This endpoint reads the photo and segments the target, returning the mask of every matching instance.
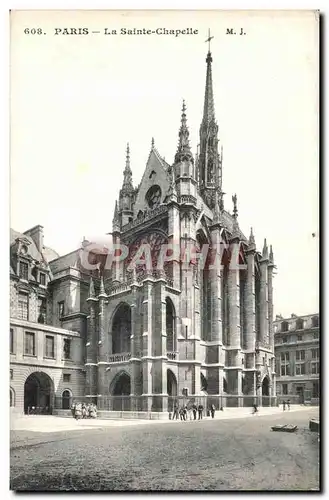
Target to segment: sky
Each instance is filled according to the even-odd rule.
[[[123,179],[126,143],[130,144],[131,164],[135,186],[140,182],[150,150],[152,136],[158,150],[168,163],[173,162],[178,140],[182,100],[186,101],[192,151],[196,151],[203,108],[208,28],[212,32],[213,79],[216,115],[223,152],[223,182],[225,209],[232,211],[232,194],[237,193],[240,227],[248,237],[252,225],[258,249],[262,249],[264,238],[272,245],[277,268],[274,283],[274,312],[286,316],[318,312],[319,179],[318,88],[318,20],[313,12],[253,12],[241,11],[211,12],[203,11],[157,12],[31,11],[12,13],[11,36],[11,132],[10,161],[11,227],[22,232],[38,224],[44,225],[45,243],[62,255],[79,247],[84,236],[89,239],[100,238],[111,230],[114,205]],[[195,35],[104,35],[105,28],[119,32],[123,28],[198,30]],[[90,35],[55,35],[55,29],[88,28]],[[42,29],[42,34],[25,34],[26,27]],[[246,35],[226,35],[228,27],[239,33],[242,27]]]

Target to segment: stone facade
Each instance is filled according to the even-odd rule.
[[[318,403],[320,396],[320,385],[319,381],[320,371],[320,351],[319,328],[319,315],[317,314],[302,316],[297,316],[293,313],[291,317],[286,319],[277,315],[273,324],[274,328],[277,381],[277,393],[279,401],[290,399],[291,402],[300,403],[309,402]]]
[[[40,226],[21,235],[16,233],[11,245],[11,312],[15,349],[11,355],[11,389],[16,407],[24,408],[24,386],[29,386],[30,395],[36,386],[43,387],[43,404],[52,404],[48,396],[61,398],[65,389],[74,397],[92,398],[104,410],[116,409],[116,401],[127,401],[124,409],[144,411],[165,411],[171,408],[174,397],[197,398],[207,395],[218,405],[261,402],[274,403],[275,387],[274,338],[272,325],[273,305],[273,253],[265,241],[262,252],[257,251],[252,229],[247,239],[239,227],[237,197],[233,196],[233,214],[225,210],[222,186],[222,153],[215,116],[212,82],[212,57],[208,52],[204,109],[200,130],[200,147],[195,158],[191,152],[185,102],[183,105],[178,146],[173,164],[168,164],[160,155],[153,141],[144,174],[138,187],[133,187],[129,145],[127,151],[123,183],[115,207],[112,233],[113,245],[124,245],[128,252],[125,259],[115,259],[108,265],[111,249],[98,248],[93,242],[83,241],[81,248],[62,257],[57,256],[43,246]],[[44,350],[47,336],[53,336],[55,348],[52,359],[45,359]],[[21,288],[28,297],[29,315],[22,321],[22,303],[18,295]],[[71,359],[63,361],[62,352],[65,338],[71,338]],[[45,378],[28,382],[28,374],[37,372],[50,377],[47,391]],[[31,339],[25,332],[35,333],[36,349],[32,356],[24,351],[31,348]],[[28,263],[29,276],[24,278],[19,268],[21,260]],[[67,369],[72,375],[70,384],[62,382]]]
[[[56,265],[58,259],[56,253],[43,245],[43,228],[38,226],[22,234],[11,230],[10,263],[10,404],[13,411],[22,412],[33,406],[37,407],[37,411],[52,411],[56,406],[67,407],[69,400],[63,402],[63,394],[72,397],[84,396],[85,376],[85,368],[84,363],[86,314],[81,313],[85,300],[80,304],[77,299],[83,288],[83,281],[75,279],[76,270],[68,268],[57,273],[55,265],[53,273],[50,263],[52,259]],[[59,315],[59,301],[64,303],[63,315]],[[86,282],[86,294],[88,291],[88,283]]]
[[[114,244],[128,247],[128,257],[107,269],[104,256],[97,255],[99,274],[90,281],[87,350],[86,394],[105,402],[106,409],[111,409],[111,396],[136,396],[140,410],[166,411],[171,396],[199,397],[206,394],[215,400],[219,398],[243,405],[246,398],[252,402],[276,395],[275,382],[274,342],[272,323],[273,311],[273,252],[265,240],[262,252],[257,251],[252,230],[249,239],[243,235],[238,222],[237,197],[233,196],[233,215],[225,210],[222,189],[222,150],[219,146],[218,131],[214,110],[211,69],[212,59],[208,52],[204,113],[200,129],[200,150],[195,159],[191,153],[185,103],[183,105],[178,147],[173,164],[169,165],[160,155],[153,141],[144,174],[138,188],[133,187],[129,145],[128,147],[122,188],[115,206],[112,235]],[[206,244],[211,254],[219,247],[225,247],[218,266],[200,265],[200,257]],[[162,245],[171,245],[171,258],[163,268],[158,269]],[[187,247],[196,249],[196,258],[191,257],[188,266],[184,265],[181,250]],[[233,266],[235,247],[237,251],[238,270]],[[150,257],[145,248],[140,252],[141,246],[150,248]]]

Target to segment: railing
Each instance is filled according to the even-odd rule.
[[[178,357],[178,352],[173,351],[169,351],[168,353],[167,351],[167,358],[170,360],[176,360]]]
[[[109,291],[109,296],[112,295],[130,290],[130,284],[128,283],[118,283],[120,284],[112,285]]]
[[[167,206],[165,205],[161,205],[152,210],[149,210],[143,213],[143,214],[132,221],[122,226],[122,231],[126,231],[143,223],[148,220],[153,218],[157,215],[158,215],[167,211]]]
[[[109,356],[109,362],[122,362],[129,361],[131,357],[131,352],[125,352],[127,353],[122,353],[114,354]]]
[[[137,396],[127,395],[115,396],[105,395],[96,397],[86,396],[74,396],[68,400],[58,396],[54,398],[54,409],[61,409],[70,410],[72,402],[88,403],[92,402],[97,406],[97,410],[126,412],[124,411],[159,412],[172,412],[176,404],[179,408],[186,406],[188,410],[188,419],[193,418],[192,409],[193,404],[203,406],[203,416],[209,416],[210,407],[214,405],[216,411],[227,408],[252,408],[254,404],[261,407],[273,407],[277,406],[277,397],[262,396],[264,397],[250,396],[240,396],[225,394],[221,396],[202,395],[196,396],[192,395],[188,396],[170,396],[153,394],[152,396],[136,395]],[[297,403],[290,398],[291,405]]]
[[[182,203],[189,203],[196,204],[196,200],[197,201],[195,197],[191,195],[181,195],[179,199],[179,202]]]

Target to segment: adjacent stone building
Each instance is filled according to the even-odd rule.
[[[68,407],[73,394],[77,396],[84,394],[84,325],[73,317],[70,299],[75,295],[72,289],[75,280],[69,278],[69,269],[63,269],[60,274],[56,272],[57,253],[43,245],[43,227],[37,226],[22,234],[11,230],[10,261],[10,405],[14,410],[28,412],[34,407],[43,412],[50,412],[55,405],[55,397],[61,400],[61,406]],[[49,264],[50,260],[54,262],[54,273]]]
[[[274,324],[275,347],[277,382],[277,395],[280,402],[288,399],[292,402],[299,403],[309,402],[318,404],[320,396],[320,386],[319,382],[320,366],[319,323],[319,315],[315,314],[303,316],[297,316],[293,313],[290,318],[285,318],[277,315]]]
[[[113,254],[113,249],[101,249],[91,242],[83,241],[81,248],[65,256],[46,256],[41,242],[35,244],[36,235],[25,233],[30,245],[24,243],[17,237],[11,248],[12,314],[13,344],[11,389],[16,406],[27,407],[29,399],[24,392],[28,375],[37,372],[37,382],[29,393],[46,391],[48,400],[33,395],[35,404],[48,403],[64,407],[68,393],[74,398],[83,397],[94,400],[100,409],[115,410],[167,411],[171,409],[175,397],[184,397],[191,401],[207,396],[217,405],[251,405],[257,399],[260,404],[274,404],[276,391],[275,380],[273,318],[273,252],[264,241],[262,252],[257,251],[253,232],[246,238],[239,225],[236,195],[232,197],[232,214],[225,207],[222,186],[222,170],[223,156],[215,114],[212,79],[212,57],[209,51],[206,60],[206,83],[198,153],[194,156],[190,148],[186,109],[183,103],[177,150],[173,163],[167,163],[157,150],[153,139],[144,174],[138,187],[133,186],[129,145],[127,149],[122,188],[115,206],[112,231],[113,245],[127,249],[126,259],[115,258],[110,266],[108,257]],[[31,314],[23,320],[15,305],[22,287],[29,296],[28,307]],[[19,263],[28,260],[28,277],[23,279]],[[68,339],[70,343],[70,359],[64,354]],[[35,245],[39,253],[27,257]],[[43,373],[50,378],[47,390]],[[44,357],[44,346],[52,353]],[[158,266],[162,255],[165,261],[164,266]],[[34,345],[28,332],[34,333]],[[21,255],[22,244],[28,248]],[[169,251],[163,254],[164,244]]]

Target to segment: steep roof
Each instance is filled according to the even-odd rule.
[[[69,267],[78,267],[78,262],[80,249],[77,249],[70,253],[52,260],[49,264],[51,269],[53,273],[54,274],[61,271],[61,270],[66,269]]]

